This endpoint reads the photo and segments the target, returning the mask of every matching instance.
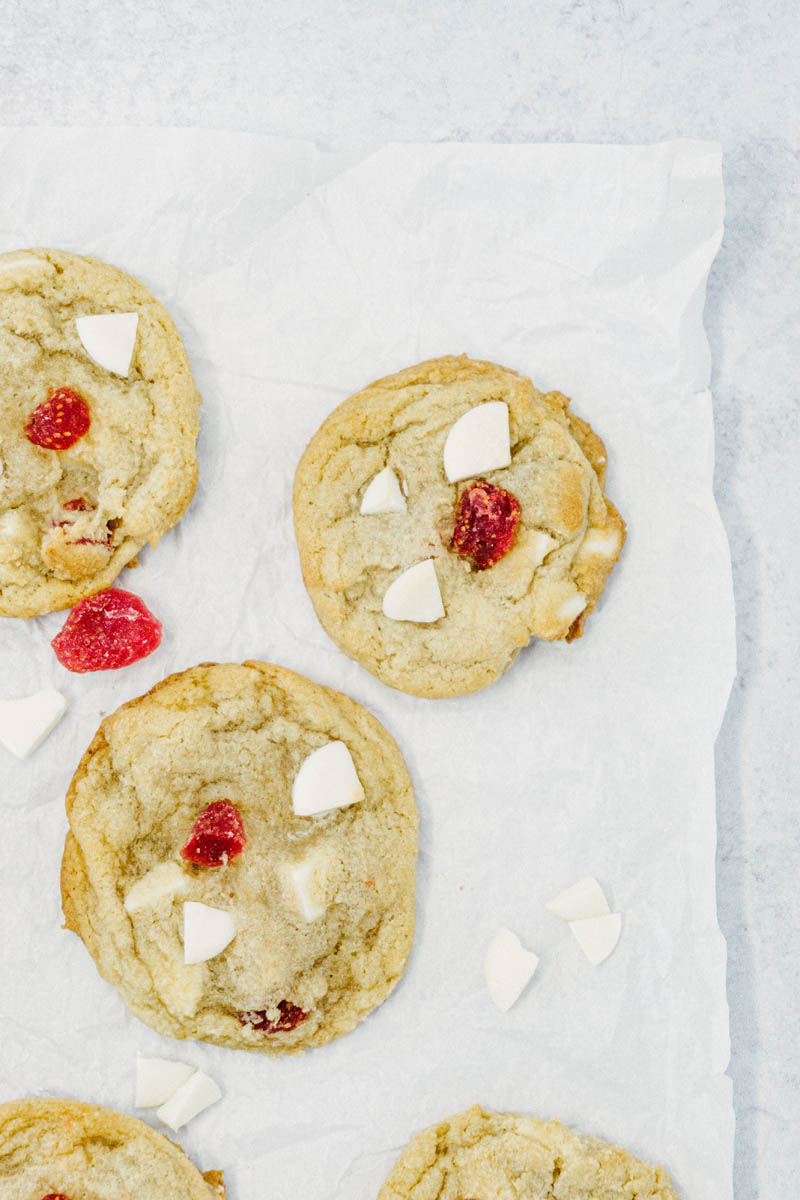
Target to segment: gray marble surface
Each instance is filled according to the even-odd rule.
[[[652,141],[679,135],[718,139],[724,147],[728,214],[726,238],[711,277],[706,316],[713,353],[718,450],[717,496],[732,548],[738,617],[739,674],[717,746],[719,913],[729,949],[728,981],[733,1044],[731,1067],[737,1115],[736,1200],[793,1196],[800,1167],[800,1020],[796,999],[800,990],[800,889],[796,882],[800,824],[793,811],[800,780],[800,737],[794,730],[798,700],[798,581],[800,370],[795,350],[800,304],[799,204],[800,200],[800,7],[796,0],[494,0],[336,0],[90,0],[0,0],[0,123],[205,125],[311,138],[326,147],[371,147],[387,140]]]

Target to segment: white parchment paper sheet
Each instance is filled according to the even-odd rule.
[[[555,1116],[666,1164],[686,1200],[722,1200],[731,1193],[732,1125],[723,944],[715,916],[713,744],[734,673],[734,637],[729,555],[712,495],[713,437],[702,307],[707,272],[722,235],[723,207],[719,149],[683,141],[651,147],[394,145],[360,159],[324,154],[309,145],[198,131],[36,130],[0,133],[0,247],[55,245],[105,257],[142,277],[170,308],[183,333],[204,398],[199,494],[183,523],[119,581],[142,595],[165,624],[159,652],[127,671],[79,677],[60,669],[48,644],[65,617],[0,622],[0,695],[21,695],[52,682],[69,697],[70,713],[35,758],[21,764],[2,753],[0,865],[0,1098],[58,1092],[131,1110],[135,1051],[187,1058],[219,1079],[226,1096],[180,1137],[200,1166],[225,1168],[231,1200],[371,1200],[400,1147],[422,1126],[472,1103]],[[421,815],[418,934],[408,972],[391,999],[352,1035],[300,1058],[278,1061],[160,1038],[128,1015],[77,939],[61,931],[58,882],[66,783],[101,716],[170,672],[200,661],[261,656],[349,692],[372,709],[399,741],[412,771]],[[291,523],[292,471],[306,441],[333,406],[369,380],[429,356],[463,351],[523,370],[542,388],[561,388],[604,438],[609,450],[609,492],[629,523],[629,544],[585,637],[571,647],[532,645],[502,681],[482,694],[449,702],[422,701],[390,691],[339,653],[318,626],[301,582]],[[625,921],[614,957],[595,971],[542,901],[587,872],[598,875]],[[503,921],[544,959],[532,985],[508,1016],[491,1007],[481,977],[486,941]]]

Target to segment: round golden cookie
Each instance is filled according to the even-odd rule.
[[[221,1173],[214,1171],[203,1175],[180,1148],[143,1122],[99,1106],[60,1099],[20,1100],[0,1105],[0,1194],[4,1200],[44,1200],[49,1196],[62,1200],[224,1200],[225,1190]]]
[[[147,542],[153,544],[180,519],[191,501],[198,477],[195,449],[201,399],[193,381],[183,344],[166,309],[134,277],[98,260],[59,251],[37,249],[0,255],[0,355],[3,367],[0,383],[0,616],[30,617],[71,606],[83,597],[108,587]],[[75,318],[113,314],[138,314],[133,353],[127,376],[116,375],[91,358],[79,335]],[[34,415],[52,413],[62,399],[56,426],[72,420],[68,413],[88,413],[89,426],[72,445],[51,444],[52,420],[43,446],[35,425],[29,438]]]
[[[557,1121],[548,1122],[525,1115],[488,1112],[476,1106],[418,1134],[401,1154],[380,1191],[379,1200],[554,1200],[679,1200],[662,1168],[646,1165],[619,1148],[595,1138],[579,1135]]]
[[[410,779],[397,746],[376,719],[355,701],[280,667],[258,662],[204,664],[170,677],[104,720],[75,773],[67,796],[68,832],[62,867],[62,898],[67,927],[80,935],[104,977],[116,985],[132,1012],[163,1034],[267,1053],[298,1051],[324,1043],[350,1030],[389,995],[404,971],[413,941],[418,817]],[[320,815],[296,816],[292,795],[299,769],[312,752],[332,742],[344,742],[363,790],[362,800]],[[204,962],[184,963],[184,906],[195,901],[231,916],[236,935],[220,953]],[[240,841],[203,844],[197,863],[189,839],[215,813]],[[210,848],[220,865],[208,865]],[[322,802],[330,797],[324,780]]]
[[[623,546],[626,526],[603,492],[606,462],[603,442],[569,410],[569,400],[558,392],[542,394],[524,377],[511,370],[464,356],[431,360],[375,382],[340,405],[313,436],[299,463],[294,484],[295,527],[304,581],[323,627],[344,651],[388,685],[424,697],[444,697],[473,692],[497,680],[533,636],[549,640],[579,637]],[[453,538],[463,493],[478,481],[510,493],[520,507],[511,550],[491,566],[481,567],[455,550]],[[508,408],[511,464],[451,483],[444,472],[443,451],[450,428],[469,410],[487,401],[503,401]],[[387,588],[408,568],[427,559],[433,561],[445,615],[429,623],[393,619],[382,611]],[[362,516],[359,508],[370,480],[388,466],[405,493],[407,510]]]

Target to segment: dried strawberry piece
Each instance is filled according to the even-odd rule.
[[[71,671],[80,673],[124,667],[152,653],[160,644],[162,633],[161,624],[138,597],[125,590],[113,588],[96,594],[80,601],[71,612],[63,628],[53,639],[51,643],[61,664]]]
[[[192,832],[180,851],[181,857],[195,864],[211,867],[223,866],[243,852],[247,841],[240,811],[228,801],[222,800],[212,803],[202,810],[197,817]]]
[[[512,546],[521,511],[519,503],[512,494],[495,485],[480,480],[467,487],[460,497],[452,544],[458,554],[470,559],[476,568],[485,569],[494,565],[508,553]]]
[[[237,1013],[238,1020],[242,1025],[269,1034],[292,1031],[310,1015],[298,1006],[283,999],[277,1006],[280,1016],[276,1018],[270,1018],[266,1010],[250,1010]]]
[[[56,390],[50,398],[40,404],[34,411],[24,431],[27,438],[34,444],[47,449],[64,450],[72,446],[87,433],[91,423],[89,408],[85,400],[77,393],[69,388],[64,387]]]
[[[44,1197],[43,1196],[43,1200],[69,1200],[69,1197],[62,1193],[51,1193]]]
[[[62,504],[62,508],[68,511],[81,511],[79,512],[89,511],[90,506],[84,497],[78,497],[65,502]]]

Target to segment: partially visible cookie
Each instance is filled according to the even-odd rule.
[[[668,1200],[679,1200],[662,1168],[645,1165],[622,1149],[600,1140],[577,1134],[560,1123],[517,1114],[488,1112],[476,1106],[418,1134],[401,1154],[380,1191],[378,1200],[556,1200]]]
[[[515,371],[462,356],[431,360],[375,382],[337,407],[312,438],[297,468],[294,490],[295,526],[304,580],[322,625],[344,651],[389,685],[420,696],[443,697],[475,691],[498,679],[532,637],[570,640],[579,636],[620,553],[625,537],[625,524],[604,493],[606,458],[603,443],[569,408],[569,400],[558,392],[542,393]]]
[[[221,1172],[201,1173],[181,1149],[145,1123],[103,1107],[61,1099],[28,1099],[0,1105],[0,1194],[4,1200],[148,1200],[224,1200],[225,1190]]]
[[[164,1034],[268,1053],[295,1051],[322,1044],[351,1029],[387,997],[404,971],[414,934],[417,814],[410,778],[396,744],[375,718],[353,700],[275,665],[203,664],[169,678],[104,720],[78,768],[66,797],[69,824],[62,869],[62,897],[67,926],[81,936],[103,976],[116,985],[134,1014]]]
[[[0,254],[0,616],[30,617],[71,606],[82,598],[107,587],[147,542],[153,544],[181,518],[193,496],[197,477],[195,442],[198,430],[200,402],[181,339],[166,309],[133,277],[106,263],[66,252],[39,249]]]

